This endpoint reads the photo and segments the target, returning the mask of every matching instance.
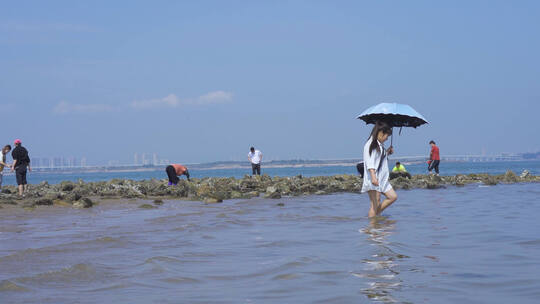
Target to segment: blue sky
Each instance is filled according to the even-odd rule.
[[[112,159],[131,163],[134,152],[157,152],[160,157],[183,163],[223,160],[245,160],[250,145],[260,148],[267,159],[292,159],[359,158],[370,127],[354,118],[363,110],[380,102],[397,102],[411,105],[429,120],[430,125],[405,130],[394,140],[398,156],[428,154],[428,141],[433,139],[439,143],[441,154],[468,154],[540,151],[536,122],[540,111],[540,4],[535,1],[306,1],[33,1],[3,2],[0,9],[0,100],[3,110],[2,141],[9,143],[20,137],[32,156],[86,156],[89,163],[102,163]]]

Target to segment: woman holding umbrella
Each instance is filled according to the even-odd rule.
[[[389,182],[389,173],[387,161],[387,156],[393,153],[392,143],[389,149],[385,151],[384,143],[392,133],[392,127],[399,127],[401,132],[401,127],[411,127],[415,128],[428,122],[421,114],[408,105],[395,103],[381,103],[367,109],[356,118],[363,120],[367,124],[375,124],[370,136],[364,148],[364,175],[362,193],[368,192],[371,203],[371,208],[369,212],[369,218],[378,215],[390,205],[397,200],[397,195]],[[380,194],[383,193],[386,197],[385,201],[380,202]]]
[[[362,189],[362,193],[368,192],[371,203],[371,207],[368,214],[369,218],[379,215],[390,205],[397,200],[397,195],[389,182],[388,155],[392,154],[393,150],[392,145],[387,151],[384,146],[384,143],[392,133],[392,129],[387,123],[378,121],[373,128],[371,134],[364,147],[363,155],[364,163],[364,176]],[[380,202],[381,193],[387,198]]]

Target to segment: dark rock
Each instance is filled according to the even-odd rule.
[[[38,199],[34,201],[34,205],[53,205],[53,201],[52,199],[44,198],[40,198],[42,199]]]
[[[266,192],[264,197],[267,198],[275,199],[279,199],[281,198],[281,194],[277,189],[277,188],[273,186],[270,186],[266,188]]]
[[[0,200],[0,204],[13,205],[17,205],[17,202],[12,198],[3,198]]]
[[[497,182],[496,178],[492,177],[493,176],[489,176],[487,177],[486,177],[482,180],[483,184],[488,185],[497,185],[498,182]]]
[[[61,194],[57,192],[51,192],[53,191],[49,192],[48,192],[43,195],[43,197],[49,199],[54,200],[59,199],[61,198]]]
[[[451,181],[452,184],[456,186],[463,186],[468,183],[470,183],[465,175],[456,175]]]
[[[441,178],[439,175],[431,175],[430,177],[430,181],[435,183],[439,183],[439,184],[443,182],[442,176]]]
[[[156,199],[152,202],[156,205],[162,205],[164,204],[163,200],[159,199]]]
[[[36,205],[35,206],[35,201],[25,201],[22,203],[22,207],[26,209],[31,209],[35,207]]]
[[[93,206],[93,202],[91,199],[87,198],[82,198],[80,199],[74,203],[73,202],[73,207],[78,208],[89,208]]]
[[[428,181],[426,184],[426,188],[429,189],[438,189],[444,187],[439,183],[431,181]]]
[[[41,187],[47,188],[49,187],[49,183],[47,181],[43,181],[39,183],[38,186]]]
[[[508,183],[514,183],[518,182],[518,177],[513,171],[509,170],[504,174],[504,181]]]
[[[157,207],[153,205],[149,204],[143,204],[139,205],[139,208],[144,209],[156,209]]]
[[[391,180],[390,182],[394,189],[410,189],[411,187],[411,180],[401,176]]]
[[[72,191],[75,187],[75,185],[73,183],[69,182],[62,182],[60,185],[60,189],[61,191],[65,191],[67,192]]]
[[[279,199],[283,196],[280,195],[282,194],[278,192],[272,192],[274,193],[266,194],[265,196],[266,198],[275,199]]]
[[[66,195],[65,195],[64,199],[67,201],[74,202],[79,200],[83,197],[77,192],[72,192]]]
[[[241,192],[237,191],[231,191],[231,195],[230,193],[231,199],[237,199],[244,198],[244,196]]]
[[[285,206],[285,204],[281,202],[279,203],[277,203],[276,206]]]
[[[204,201],[204,203],[209,204],[220,203],[224,201],[219,199],[213,198],[205,198]]]
[[[249,198],[259,197],[260,193],[257,191],[252,191],[247,193],[246,192],[246,197]]]

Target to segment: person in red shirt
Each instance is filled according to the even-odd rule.
[[[440,159],[439,148],[435,143],[432,139],[429,143],[431,145],[430,160],[428,170],[431,175],[433,169],[435,169],[436,175],[439,175],[439,169]]]
[[[169,181],[168,185],[177,185],[179,181],[179,180],[178,176],[185,175],[186,175],[188,181],[190,181],[190,177],[188,169],[184,166],[179,164],[172,164],[168,166],[167,165],[166,170],[165,170],[169,179]]]

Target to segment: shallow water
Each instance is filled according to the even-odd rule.
[[[476,185],[448,189],[398,191],[399,199],[382,217],[372,221],[367,218],[368,204],[366,195],[346,194],[277,199],[230,200],[221,204],[205,205],[198,202],[168,201],[157,209],[138,209],[140,201],[105,202],[91,209],[77,210],[64,207],[40,207],[33,211],[10,208],[0,208],[0,303],[319,303],[460,303],[537,303],[540,298],[540,259],[539,184],[515,184],[488,187]]]

